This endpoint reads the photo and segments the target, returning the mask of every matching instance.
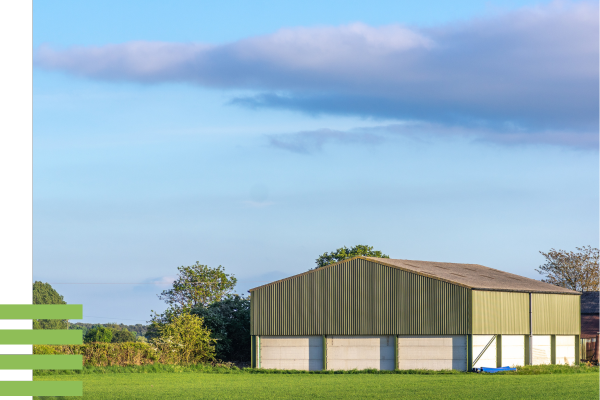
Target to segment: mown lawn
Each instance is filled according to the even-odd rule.
[[[311,375],[239,374],[158,373],[154,374],[105,374],[38,376],[34,380],[82,380],[84,385],[84,399],[346,399],[350,398],[363,399],[567,399],[599,399],[599,375],[595,373],[578,374],[514,375],[465,374],[459,375],[390,375],[368,374],[344,375]]]

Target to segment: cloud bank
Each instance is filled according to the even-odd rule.
[[[313,114],[329,113],[404,120],[415,120],[452,126],[471,126],[475,124],[494,130],[509,124],[524,134],[535,132],[598,132],[598,92],[599,76],[598,4],[587,3],[554,3],[544,6],[524,8],[493,17],[431,28],[413,28],[397,25],[373,27],[358,23],[343,26],[283,29],[270,35],[248,38],[225,44],[134,42],[96,47],[77,47],[62,50],[46,46],[35,50],[34,63],[39,68],[61,71],[93,79],[147,83],[184,82],[213,88],[250,90],[250,95],[233,99],[231,103],[247,107],[292,109]]]
[[[577,149],[598,149],[599,143],[598,133],[587,133],[558,131],[526,132],[508,127],[504,129],[492,129],[480,126],[452,126],[443,124],[414,121],[368,127],[360,127],[345,131],[324,129],[283,134],[274,134],[266,136],[270,146],[276,148],[300,154],[313,154],[319,152],[328,145],[346,145],[353,144],[363,146],[368,146],[384,144],[399,138],[403,138],[420,142],[427,142],[442,138],[461,139],[476,143],[483,143],[506,146],[529,144],[536,145],[542,144]]]

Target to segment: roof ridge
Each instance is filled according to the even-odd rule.
[[[326,268],[330,268],[359,259],[372,262],[392,268],[433,279],[449,283],[458,286],[474,290],[481,290],[494,291],[548,293],[579,295],[580,293],[572,290],[508,272],[478,264],[453,263],[447,262],[415,260],[384,258],[380,257],[355,256],[351,258],[339,261],[322,267],[318,267],[299,274],[294,275],[253,288],[248,290],[251,292],[269,286],[305,275],[320,271]],[[448,269],[447,274],[463,277],[462,282],[458,280],[434,274],[428,271],[429,267],[425,266],[412,265],[408,262],[435,264],[451,264],[465,268],[463,269],[472,270],[467,266],[480,267],[486,270],[490,270],[500,274],[499,281],[496,281],[500,286],[501,278],[509,279],[518,281],[526,287],[528,282],[544,286],[538,289],[528,288],[519,288],[520,285],[516,283],[504,287],[500,287],[492,285],[489,287],[478,285],[476,281],[477,276],[484,277],[493,280],[497,278],[481,274],[482,271],[471,270],[476,274],[460,275]],[[397,265],[394,261],[404,265]],[[469,281],[470,277],[470,284],[463,281]],[[438,268],[447,269],[442,267]]]

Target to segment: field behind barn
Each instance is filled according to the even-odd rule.
[[[177,374],[167,373],[151,373],[64,375],[36,376],[35,380],[84,381],[84,399],[346,399],[350,398],[369,399],[446,399],[450,398],[461,399],[475,398],[480,399],[597,399],[599,395],[598,373],[572,374],[514,375],[463,374],[457,375],[406,375],[360,374],[337,375],[329,374],[313,375],[303,374],[210,374],[186,372]]]

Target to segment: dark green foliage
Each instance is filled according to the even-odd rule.
[[[250,361],[250,300],[237,295],[232,295],[223,300],[215,302],[206,307],[197,307],[192,309],[192,313],[204,318],[204,324],[211,332],[211,336],[217,340],[216,345],[216,358],[225,361]]]
[[[87,332],[84,337],[84,343],[111,343],[113,336],[113,329],[102,326],[96,326]]]
[[[63,296],[58,293],[50,284],[37,281],[33,283],[33,304],[67,304],[64,300]],[[66,320],[47,320],[33,320],[33,329],[67,329],[68,323]]]
[[[383,258],[389,258],[389,256],[384,254],[380,251],[374,251],[372,246],[361,245],[357,245],[349,249],[345,246],[336,250],[335,252],[330,253],[326,252],[320,256],[316,260],[317,268],[332,264],[351,258],[358,256],[376,257]]]
[[[145,337],[149,340],[155,339],[160,337],[160,332],[161,322],[158,320],[155,321],[153,321],[146,331]]]
[[[129,331],[125,329],[121,330],[114,330],[113,328],[113,336],[111,342],[112,343],[134,342],[136,341],[136,336],[134,333]]]

